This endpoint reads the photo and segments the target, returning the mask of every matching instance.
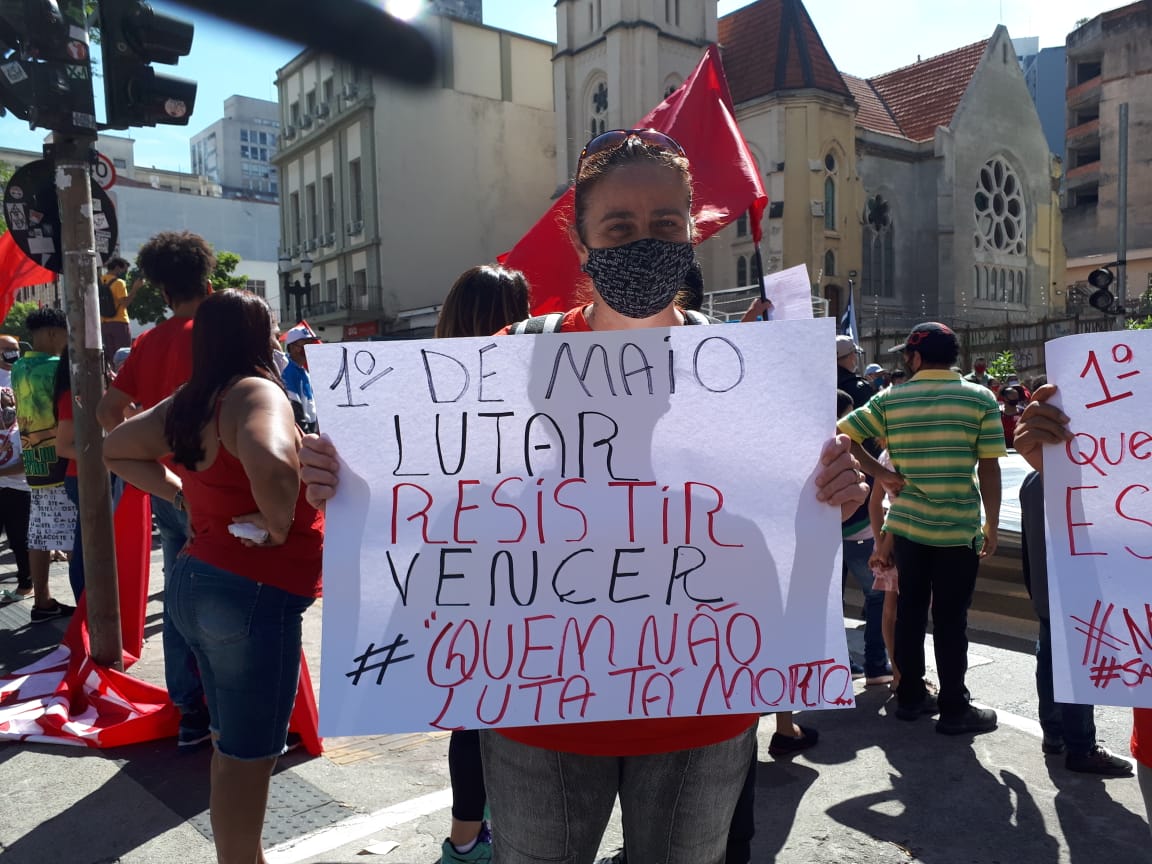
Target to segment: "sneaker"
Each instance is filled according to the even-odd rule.
[[[594,864],[626,864],[626,858],[624,849],[622,848],[617,850],[609,856],[597,859]]]
[[[893,680],[893,675],[889,673],[883,673],[878,675],[869,676],[864,680],[867,686],[885,685],[890,684]]]
[[[932,715],[938,713],[939,709],[937,695],[927,692],[923,699],[917,704],[909,705],[903,704],[899,704],[896,709],[896,715],[900,720],[911,721],[918,719],[921,715]]]
[[[211,739],[210,718],[207,709],[199,709],[181,713],[177,739],[178,748],[183,752],[189,752]]]
[[[301,747],[302,745],[302,737],[297,733],[293,732],[289,732],[286,737],[285,748],[283,752],[285,754]]]
[[[75,607],[53,600],[53,606],[46,608],[42,608],[33,606],[30,613],[31,623],[41,623],[59,618],[70,616],[75,612]]]
[[[448,839],[443,840],[440,864],[471,864],[471,862],[492,862],[492,846],[490,842],[484,842],[478,837],[476,842],[468,852],[464,853],[459,852]]]
[[[1065,760],[1065,767],[1069,770],[1074,772],[1119,777],[1132,775],[1133,771],[1131,763],[1126,759],[1112,753],[1102,746],[1096,745],[1093,749],[1086,753],[1077,754],[1069,752]]]
[[[1061,755],[1065,753],[1066,748],[1063,740],[1050,739],[1046,737],[1042,740],[1042,753],[1047,756],[1054,755]]]
[[[801,731],[801,736],[791,736],[775,733],[772,736],[768,750],[770,754],[777,757],[782,756],[792,755],[815,746],[819,738],[818,730],[797,724]]]
[[[976,734],[993,730],[997,727],[997,716],[995,710],[979,708],[969,705],[964,711],[959,714],[951,716],[941,716],[936,723],[936,731],[941,734],[951,735]]]
[[[865,669],[853,660],[850,660],[850,667],[851,677],[854,681],[865,677]]]

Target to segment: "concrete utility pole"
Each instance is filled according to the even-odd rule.
[[[1117,202],[1117,281],[1116,291],[1117,306],[1124,310],[1127,298],[1126,284],[1127,270],[1126,258],[1127,254],[1128,176],[1128,142],[1129,106],[1127,102],[1119,104],[1118,131],[1118,179]],[[1116,316],[1117,329],[1123,330],[1126,326],[1126,315],[1122,313]]]
[[[58,135],[55,157],[57,191],[61,223],[65,307],[69,326],[69,349],[81,522],[85,568],[85,592],[92,659],[101,666],[122,668],[122,643],[118,585],[109,476],[103,464],[103,432],[96,418],[96,407],[104,392],[103,356],[96,273],[98,257],[95,246],[90,170],[96,138],[94,129],[90,135],[76,132]]]

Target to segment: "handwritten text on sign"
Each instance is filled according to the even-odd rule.
[[[339,495],[329,504],[326,543],[321,725],[324,734],[354,734],[830,707],[852,704],[841,613],[838,511],[816,501],[813,480],[821,448],[834,431],[833,323],[823,320],[764,325],[698,326],[638,331],[335,345],[308,349],[321,424],[343,458]],[[787,370],[805,368],[805,387],[797,387]]]
[[[1062,702],[1152,707],[1152,500],[1152,331],[1124,331],[1065,337],[1046,346],[1049,379],[1059,387],[1058,404],[1069,419],[1074,438],[1066,444],[1045,449],[1045,490],[1056,696]]]

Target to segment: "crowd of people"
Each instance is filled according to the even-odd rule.
[[[304,346],[318,340],[303,321],[279,339],[266,302],[244,291],[211,292],[212,248],[188,232],[162,232],[142,247],[137,264],[146,279],[160,289],[173,314],[139,338],[97,408],[107,467],[118,479],[149,493],[163,549],[165,581],[163,635],[167,689],[181,716],[177,746],[213,745],[210,812],[219,862],[264,862],[260,841],[272,768],[289,745],[288,723],[300,673],[301,618],[320,593],[325,504],[339,489],[339,454],[319,430]],[[1067,436],[1065,418],[1047,403],[1054,389],[1007,381],[996,396],[978,363],[968,377],[955,370],[960,344],[949,326],[931,321],[915,327],[897,348],[904,370],[858,369],[861,349],[848,337],[837,338],[838,419],[813,470],[817,499],[841,514],[844,567],[865,593],[864,684],[892,688],[896,717],[912,723],[937,714],[936,731],[949,736],[994,730],[996,712],[974,705],[967,687],[967,616],[981,559],[997,550],[1002,459],[1009,415],[1016,449],[1037,469],[1023,490],[1026,569],[1041,626],[1037,671],[1044,754],[1064,754],[1068,770],[1106,775],[1131,774],[1130,764],[1096,742],[1091,706],[1062,706],[1053,699],[1040,488],[1041,445]],[[594,862],[615,803],[621,804],[625,844],[612,861],[744,864],[752,859],[758,713],[503,728],[453,733],[448,750],[453,802],[442,862]],[[492,265],[465,271],[443,301],[436,337],[614,331],[717,323],[695,310],[703,290],[695,260],[691,166],[678,142],[654,130],[617,130],[594,137],[581,153],[575,178],[571,239],[587,278],[586,300],[563,314],[530,317],[529,287],[521,275]],[[0,445],[0,519],[18,566],[17,599],[33,594],[32,621],[52,620],[73,611],[48,593],[50,550],[73,549],[73,590],[85,588],[74,482],[68,481],[73,401],[67,378],[66,321],[56,309],[30,314],[31,350],[0,336]],[[770,751],[784,757],[817,744],[817,731],[779,713]],[[1152,721],[1137,711],[1141,784],[1152,791]],[[117,316],[131,295],[122,284],[128,265],[117,262],[108,281]],[[926,678],[924,649],[928,615],[932,614],[938,686]],[[744,319],[765,315],[771,304],[757,300]]]

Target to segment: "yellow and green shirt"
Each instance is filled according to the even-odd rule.
[[[1006,456],[1005,441],[996,398],[987,388],[962,380],[960,374],[945,370],[921,370],[906,384],[882,390],[865,404],[840,420],[837,428],[858,443],[873,437],[885,438],[894,467],[906,481],[901,494],[893,501],[884,525],[886,531],[928,546],[969,546],[981,533],[981,503],[975,475],[977,460]]]

